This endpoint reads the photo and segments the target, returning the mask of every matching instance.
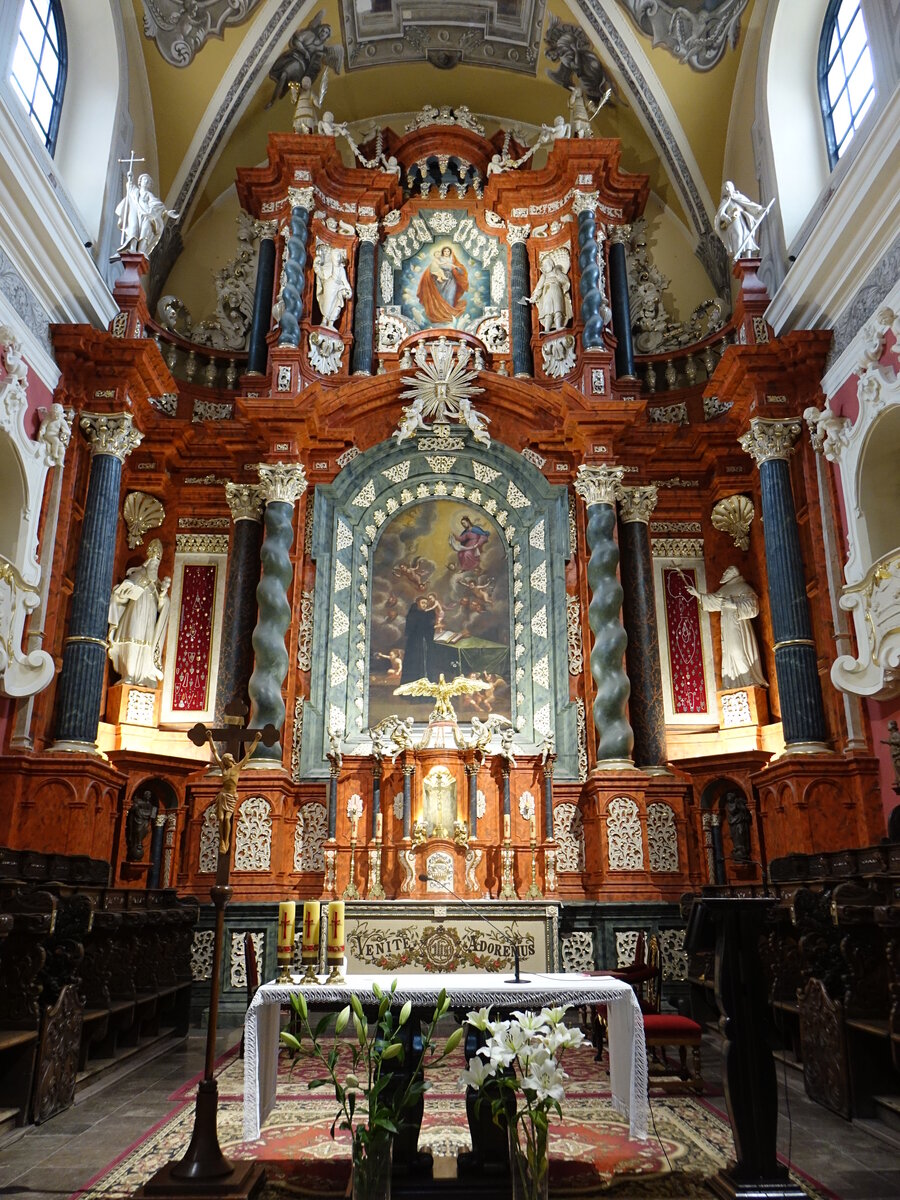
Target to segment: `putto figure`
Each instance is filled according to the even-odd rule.
[[[158,579],[158,570],[162,555],[162,545],[158,538],[149,544],[147,558],[143,564],[129,569],[124,580],[113,589],[108,612],[108,653],[114,669],[120,674],[121,682],[154,689],[162,678],[162,648],[169,616],[169,577]]]
[[[167,209],[163,203],[152,191],[152,180],[149,174],[141,173],[135,186],[131,169],[126,176],[125,195],[115,209],[121,236],[121,242],[114,259],[124,252],[134,252],[149,256],[161,239],[167,219],[179,220],[178,211]]]

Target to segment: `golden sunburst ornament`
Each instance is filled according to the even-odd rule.
[[[439,423],[457,422],[470,428],[475,441],[485,446],[491,443],[486,427],[490,419],[471,407],[471,397],[485,391],[473,384],[483,366],[477,353],[473,361],[473,349],[467,345],[451,343],[445,336],[433,343],[417,343],[413,353],[418,370],[399,399],[412,401],[404,407],[400,425],[393,435],[399,444],[420,430],[431,430],[425,419],[430,418]]]

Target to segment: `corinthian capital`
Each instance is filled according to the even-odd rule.
[[[599,193],[595,191],[589,192],[576,189],[573,197],[572,206],[572,212],[577,216],[583,211],[589,211],[594,214],[599,203]]]
[[[531,228],[530,224],[518,226],[509,224],[507,228],[507,241],[510,246],[519,243],[524,243],[527,239],[530,233]]]
[[[245,520],[260,521],[263,513],[263,502],[259,485],[245,484],[227,482],[225,485],[226,499],[232,514],[233,521]]]
[[[314,199],[314,190],[312,187],[300,188],[289,187],[288,192],[288,201],[290,209],[301,208],[309,210],[313,209]]]
[[[621,518],[624,523],[639,523],[648,524],[652,513],[656,506],[658,497],[658,490],[656,486],[649,485],[645,486],[622,488],[619,497]]]
[[[259,479],[259,494],[264,503],[283,502],[293,505],[306,489],[307,483],[303,466],[298,463],[258,464]]]
[[[754,418],[750,420],[750,429],[738,439],[741,446],[754,460],[758,467],[767,461],[780,459],[787,460],[793,451],[801,430],[801,423],[795,419],[776,419]]]
[[[578,469],[575,485],[575,489],[588,507],[597,504],[606,504],[613,505],[622,492],[623,467],[604,464],[596,465],[582,465]]]
[[[90,442],[92,457],[98,455],[112,455],[122,462],[143,441],[143,434],[135,427],[131,413],[102,414],[83,412],[79,420],[80,427]]]
[[[608,239],[611,244],[620,244],[628,245],[632,235],[632,226],[629,224],[609,224],[607,228]]]
[[[356,224],[356,233],[361,243],[369,242],[375,244],[378,242],[378,225],[375,221],[374,223],[360,224]]]

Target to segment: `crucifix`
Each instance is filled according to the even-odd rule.
[[[166,1164],[136,1195],[172,1200],[195,1196],[200,1200],[248,1200],[258,1194],[265,1182],[265,1174],[260,1164],[251,1161],[232,1163],[223,1155],[218,1141],[217,1122],[218,1089],[214,1075],[217,1023],[223,960],[225,907],[233,892],[229,882],[231,858],[231,827],[237,800],[237,787],[240,774],[260,742],[270,747],[278,742],[278,730],[270,723],[260,730],[245,727],[247,708],[239,698],[226,706],[224,727],[213,730],[198,722],[186,735],[197,746],[210,745],[214,761],[221,769],[222,781],[215,801],[219,840],[215,883],[210,892],[215,911],[213,954],[204,1076],[198,1085],[193,1132],[184,1158]],[[216,749],[215,742],[223,743],[228,748],[220,755]],[[244,753],[244,744],[250,742],[249,749]]]
[[[121,158],[117,160],[120,163],[128,163],[127,178],[129,181],[133,175],[133,167],[136,162],[141,163],[146,160],[143,158],[136,158],[135,155],[133,148],[130,152],[129,159]]]

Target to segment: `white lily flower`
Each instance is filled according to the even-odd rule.
[[[546,1009],[540,1013],[514,1011],[513,1016],[523,1031],[529,1034],[535,1034],[546,1028],[548,1024],[546,1014]]]
[[[585,1043],[585,1036],[579,1028],[571,1028],[560,1025],[554,1029],[549,1043],[552,1053],[562,1050],[575,1049]]]
[[[488,1031],[492,1023],[490,1019],[490,1007],[485,1008],[483,1007],[476,1011],[470,1011],[466,1016],[466,1022],[473,1028],[484,1032]]]
[[[551,1062],[546,1062],[538,1065],[533,1065],[530,1074],[522,1080],[523,1090],[534,1092],[539,1102],[550,1099],[560,1102],[564,1099],[563,1081],[568,1077],[562,1069]]]
[[[566,1014],[572,1006],[568,1005],[546,1008],[542,1010],[542,1014],[550,1026],[555,1027],[559,1026],[563,1021]]]
[[[492,1064],[477,1056],[473,1056],[469,1063],[468,1068],[462,1072],[459,1078],[460,1084],[466,1087],[470,1086],[476,1089],[480,1089],[487,1079],[494,1077],[496,1073],[496,1069]]]

